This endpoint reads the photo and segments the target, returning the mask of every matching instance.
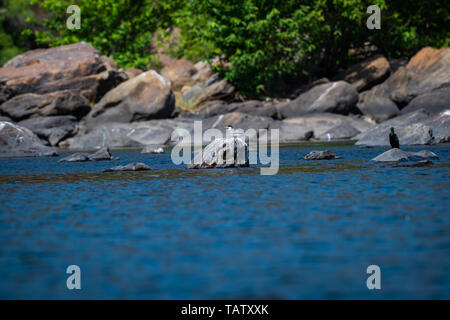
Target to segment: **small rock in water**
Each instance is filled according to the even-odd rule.
[[[87,154],[83,153],[74,153],[76,154],[72,154],[59,160],[58,162],[80,162],[89,161],[89,157]]]
[[[153,154],[159,154],[164,153],[164,149],[162,147],[154,148],[153,146],[149,145],[143,149],[141,153],[148,154],[148,153]]]
[[[114,159],[109,151],[110,150],[106,147],[101,148],[101,149],[94,153],[89,155],[89,160],[97,161],[114,160]]]
[[[325,151],[312,151],[306,155],[304,157],[305,160],[326,160],[335,159],[337,158],[332,151],[328,150],[323,150]]]
[[[147,165],[143,163],[132,163],[122,166],[117,166],[107,169],[103,170],[103,172],[114,172],[133,171],[142,171],[151,170],[151,168]]]

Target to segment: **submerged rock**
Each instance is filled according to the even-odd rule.
[[[114,172],[133,171],[144,171],[151,170],[151,168],[147,165],[143,163],[132,163],[125,165],[121,166],[117,166],[107,169],[103,170],[103,172]]]
[[[306,155],[304,157],[305,160],[327,160],[336,159],[336,157],[332,151],[328,150],[323,150],[325,151],[312,151]]]
[[[223,168],[236,167],[248,167],[249,163],[248,146],[242,138],[234,136],[230,138],[216,139],[208,145],[199,153],[195,156],[191,164],[186,167],[189,169]]]
[[[58,162],[82,162],[89,161],[89,157],[87,154],[83,153],[74,153],[76,154],[72,154],[59,160]]]
[[[393,162],[410,161],[414,161],[428,159],[438,159],[438,156],[434,153],[430,151],[426,150],[422,150],[418,152],[408,152],[397,148],[393,148],[379,155],[370,161],[383,162]]]
[[[53,148],[44,145],[41,141],[31,130],[6,121],[0,121],[0,157],[29,157],[52,156],[56,156],[57,154]]]

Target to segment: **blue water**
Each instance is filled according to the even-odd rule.
[[[336,144],[327,146],[307,145],[280,148],[280,173],[273,176],[260,176],[258,168],[210,170],[190,170],[172,164],[169,153],[145,156],[137,151],[114,151],[121,160],[110,162],[58,163],[58,158],[20,159],[0,159],[0,298],[15,299],[129,298],[142,299],[225,299],[237,298],[314,299],[381,299],[450,298],[450,146],[410,147],[405,150],[430,149],[441,157],[431,168],[395,168],[389,165],[377,165],[368,161],[385,150],[381,148],[368,149]],[[100,174],[102,169],[130,162],[145,162],[154,169],[148,172]],[[331,161],[306,161],[301,158],[311,150],[326,147],[344,158]],[[81,268],[81,290],[68,290],[66,268],[73,263]],[[368,290],[366,268],[373,263],[381,268],[381,290]]]

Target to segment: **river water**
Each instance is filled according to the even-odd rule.
[[[411,151],[427,149],[441,156],[431,168],[399,168],[371,163],[370,159],[383,152],[383,148],[362,148],[340,143],[292,145],[280,148],[280,169],[277,175],[261,176],[258,168],[203,170],[190,170],[172,164],[169,151],[159,155],[144,155],[138,150],[113,151],[121,160],[108,162],[58,163],[58,158],[38,158],[0,159],[0,299],[92,299],[96,298],[171,299],[383,299],[450,298],[450,145],[404,148]],[[153,171],[125,173],[101,173],[102,169],[132,162],[144,162],[152,167]],[[343,158],[330,161],[306,161],[301,158],[311,150],[328,148]],[[66,269],[70,264],[81,267],[81,290],[68,290]],[[381,290],[367,290],[368,265],[379,265],[381,272]]]

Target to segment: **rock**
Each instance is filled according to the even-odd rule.
[[[168,62],[165,66],[161,71],[162,76],[169,80],[173,83],[175,87],[182,87],[183,85],[193,83],[191,78],[197,71],[196,67],[190,62],[183,58],[177,60],[171,59],[166,62]]]
[[[28,93],[16,96],[4,103],[0,107],[0,111],[16,121],[19,121],[34,116],[40,116],[44,117],[48,116],[67,115],[72,115],[79,119],[86,115],[90,110],[90,104],[88,100],[80,94],[77,94],[67,90],[63,90],[45,94]]]
[[[342,122],[334,126],[325,132],[320,135],[319,134],[316,138],[323,141],[340,140],[350,139],[354,137],[360,133],[360,131],[356,129],[351,125],[347,123]]]
[[[39,138],[29,129],[19,126],[10,122],[0,121],[0,157],[30,157],[53,156],[57,155],[53,148],[43,145]]]
[[[166,80],[153,70],[150,70],[121,84],[107,93],[94,107],[87,117],[83,127],[88,132],[96,127],[111,123],[124,123],[154,119],[161,119],[169,117],[174,111],[175,105],[170,82]]]
[[[343,80],[349,83],[359,92],[370,89],[373,86],[382,82],[389,76],[390,70],[390,65],[387,59],[381,55],[376,55],[352,66],[343,72],[339,73],[334,80]]]
[[[107,147],[104,147],[92,154],[88,155],[89,160],[94,161],[103,161],[114,160],[114,159],[109,150]]]
[[[160,154],[164,153],[164,149],[161,147],[155,148],[155,147],[151,145],[146,145],[148,146],[145,146],[141,153],[148,154]]]
[[[6,116],[0,116],[0,122],[5,122],[3,121],[10,122],[14,123],[15,122],[8,117]]]
[[[410,161],[414,161],[420,159],[420,160],[432,158],[433,159],[438,159],[437,155],[430,151],[424,150],[417,152],[407,152],[403,150],[397,148],[393,148],[379,155],[370,161],[383,162],[391,162]]]
[[[10,99],[14,96],[27,93],[44,94],[57,91],[66,90],[76,93],[82,93],[88,100],[99,99],[108,91],[126,78],[125,74],[118,71],[114,62],[110,59],[101,55],[96,49],[84,42],[45,49],[39,49],[28,51],[8,61],[0,70],[0,96]]]
[[[433,165],[433,162],[427,159],[426,160],[422,160],[411,164],[408,164],[394,165],[394,167],[424,167]]]
[[[347,114],[356,110],[355,106],[358,100],[358,93],[349,83],[342,81],[338,81],[319,85],[302,94],[294,100],[284,105],[279,108],[280,113],[283,118],[287,118],[301,116],[310,113],[319,113],[328,112],[342,114]]]
[[[134,68],[130,68],[126,70],[125,71],[126,76],[127,74],[128,79],[131,79],[139,75],[144,72],[140,69]]]
[[[214,73],[209,65],[206,61],[201,61],[195,64],[195,69],[196,67],[197,71],[192,77],[193,80],[199,82],[205,81],[209,79],[210,77],[214,75]]]
[[[422,108],[428,111],[429,113],[434,114],[450,109],[450,86],[448,86],[443,88],[431,91],[418,96],[411,101],[400,113],[405,114]]]
[[[215,140],[205,147],[203,151],[195,156],[191,164],[187,165],[188,169],[224,168],[235,167],[248,167],[249,165],[248,147],[243,138],[237,137],[230,138],[224,138]]]
[[[450,47],[439,49],[434,49],[430,47],[425,47],[416,54],[408,63],[405,67],[401,67],[395,72],[384,82],[374,87],[366,93],[363,102],[365,104],[369,104],[373,100],[380,97],[388,98],[394,102],[400,109],[406,106],[410,101],[416,97],[440,88],[446,87],[450,85],[450,77],[447,76],[450,74]]]
[[[152,169],[147,165],[143,163],[132,163],[122,166],[117,166],[107,169],[103,170],[103,172],[115,172],[134,171],[147,171]]]
[[[214,100],[203,103],[195,109],[194,114],[201,116],[202,118],[206,118],[222,114],[234,112],[239,112],[259,116],[270,117],[276,119],[278,118],[278,111],[276,107],[271,103],[267,103],[262,101],[254,100],[250,100],[243,102],[239,102],[227,104],[226,102],[219,100]]]
[[[377,97],[370,99],[367,103],[364,101],[366,93],[363,92],[359,97],[359,100],[357,106],[361,113],[369,117],[378,123],[385,121],[394,117],[398,115],[400,111],[397,106],[394,102],[388,98],[384,97]]]
[[[72,154],[59,160],[58,162],[82,162],[89,161],[89,157],[87,154],[83,153],[75,153],[73,154]]]
[[[295,124],[305,126],[312,129],[315,137],[320,137],[324,140],[329,140],[342,139],[346,136],[351,139],[350,134],[356,132],[355,135],[368,130],[374,126],[370,123],[357,117],[346,116],[328,113],[317,113],[305,115],[300,117],[289,118],[282,121],[285,123]],[[327,135],[330,134],[330,137]]]
[[[312,151],[306,155],[304,157],[305,160],[327,160],[336,159],[336,158],[333,152],[329,150],[326,150],[322,151]]]
[[[271,129],[279,129],[279,136],[280,142],[295,142],[308,140],[313,137],[314,133],[312,128],[304,125],[294,123],[290,123],[285,121],[275,121],[271,127]]]
[[[110,153],[108,148],[104,147],[102,148],[96,152],[90,154],[84,153],[75,153],[68,156],[59,160],[59,162],[76,162],[93,161],[97,161],[114,160],[114,159]]]
[[[55,146],[61,141],[68,137],[72,136],[76,130],[77,119],[72,116],[54,116],[50,117],[36,117],[24,120],[17,123],[21,126],[29,129],[35,133],[40,138],[47,141],[50,145]]]
[[[414,145],[438,143],[447,141],[450,134],[450,113],[443,112],[433,116],[423,109],[420,109],[413,112],[395,117],[376,126],[362,133],[354,138],[357,140],[356,145],[373,146],[390,146],[388,136],[391,127],[394,127],[400,142],[400,146],[405,145]],[[430,129],[433,135],[430,135]]]
[[[209,79],[201,84],[197,84],[193,86],[182,95],[181,102],[184,106],[188,106],[195,107],[207,101],[216,100],[221,100],[230,101],[234,100],[235,88],[229,84],[225,80],[221,80],[214,76]]]
[[[193,128],[193,122],[188,120],[180,120],[165,119],[163,120],[155,120],[125,124],[117,123],[109,124],[95,129],[86,134],[79,133],[72,141],[70,145],[70,149],[75,149],[79,150],[88,149],[95,149],[103,147],[115,148],[128,147],[142,147],[148,145],[163,145],[170,142],[171,135],[175,128],[186,128],[191,131]]]

